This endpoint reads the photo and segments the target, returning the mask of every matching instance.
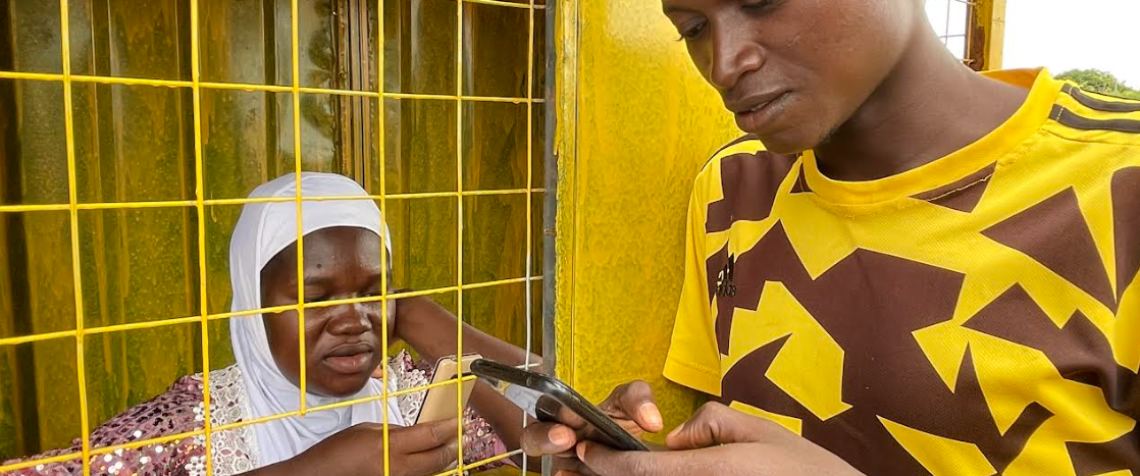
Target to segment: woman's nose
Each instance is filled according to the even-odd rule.
[[[356,303],[333,307],[330,311],[334,313],[328,322],[327,329],[329,333],[340,335],[354,335],[363,334],[372,331],[373,327],[371,317],[372,312],[367,304]]]

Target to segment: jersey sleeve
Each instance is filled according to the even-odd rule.
[[[664,377],[684,386],[712,395],[719,396],[721,392],[720,355],[717,345],[705,263],[705,226],[707,205],[702,181],[699,177],[689,205],[686,235],[685,266],[684,281],[669,351],[664,370]]]

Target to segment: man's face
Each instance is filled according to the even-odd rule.
[[[664,11],[679,31],[695,64],[708,82],[719,91],[727,108],[734,113],[740,128],[759,137],[771,151],[781,153],[793,153],[813,148],[848,120],[884,81],[906,48],[916,26],[923,18],[920,0],[663,0]]]

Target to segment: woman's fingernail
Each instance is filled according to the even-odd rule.
[[[574,434],[570,430],[564,427],[556,427],[550,431],[548,436],[551,442],[559,446],[567,446],[573,443]]]

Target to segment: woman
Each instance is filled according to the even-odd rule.
[[[406,427],[417,416],[420,393],[276,419],[211,434],[213,473],[217,475],[250,474],[384,474],[382,421],[389,421],[389,475],[423,475],[440,473],[457,461],[456,420]],[[306,406],[312,408],[352,399],[381,396],[381,332],[386,318],[390,342],[401,337],[396,328],[405,327],[406,340],[430,360],[455,349],[455,318],[425,299],[409,300],[399,314],[393,301],[384,316],[380,302],[309,308],[304,311]],[[211,424],[217,427],[299,410],[301,357],[296,309],[279,313],[235,318],[229,323],[236,364],[210,373]],[[381,255],[391,244],[380,245],[386,227],[373,200],[316,200],[303,202],[304,301],[308,303],[379,295],[381,291]],[[246,204],[231,240],[230,263],[234,312],[291,305],[298,301],[296,204],[291,201]],[[92,449],[197,430],[204,426],[203,377],[199,374],[180,378],[166,393],[132,408],[94,430],[89,438]],[[205,473],[205,437],[199,436],[92,457],[91,474],[196,475]],[[469,412],[465,417],[464,461],[471,464],[507,450],[485,419]],[[306,172],[300,177],[301,195],[306,198],[368,196],[357,183],[339,175]],[[510,435],[515,448],[523,416],[487,387],[477,389],[471,401]],[[427,384],[431,374],[403,353],[389,367],[389,392]],[[465,348],[504,361],[522,361],[522,351],[468,327],[465,331]],[[258,187],[250,198],[295,197],[297,178],[289,174]],[[82,462],[74,461],[27,468],[15,474],[82,474]],[[34,457],[39,459],[81,451],[78,444]]]

